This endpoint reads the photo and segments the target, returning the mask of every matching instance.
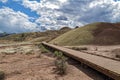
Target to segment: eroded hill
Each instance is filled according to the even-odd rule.
[[[113,45],[120,44],[120,36],[119,38],[120,32],[120,23],[112,23],[98,22],[100,23],[95,23],[89,24],[85,26],[72,30],[58,37],[50,42],[51,43],[59,45],[82,45],[80,44],[84,45],[89,44],[106,45]]]

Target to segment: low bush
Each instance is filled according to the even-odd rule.
[[[24,54],[29,55],[33,54],[33,52],[27,52]]]
[[[43,53],[48,53],[50,51],[48,50],[41,44],[39,44],[38,46],[40,49],[42,54]]]
[[[0,80],[5,80],[5,73],[2,71],[0,71]]]
[[[120,58],[120,54],[118,54],[117,53],[116,58]]]
[[[67,67],[66,63],[67,59],[63,54],[62,52],[55,51],[56,61],[55,59],[56,72],[61,75],[64,75],[66,72]]]
[[[60,58],[64,55],[63,54],[62,52],[55,51],[54,54],[55,57]]]
[[[41,52],[39,52],[36,54],[36,58],[41,58]]]
[[[118,48],[111,51],[112,54],[116,54],[115,55],[116,58],[120,58],[120,48]]]

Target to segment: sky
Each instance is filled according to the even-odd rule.
[[[73,28],[77,26],[81,26],[92,23],[97,22],[112,22],[110,23],[120,22],[120,0],[0,0],[0,33],[3,32],[12,33],[31,32],[49,30],[56,30],[66,26]]]

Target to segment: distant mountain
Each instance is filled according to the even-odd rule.
[[[5,33],[0,33],[0,37],[4,37],[9,35],[11,34]]]
[[[78,28],[72,30],[67,32],[56,38],[49,42],[51,43],[59,45],[65,45],[63,46],[70,45],[85,45],[90,44],[105,45],[113,45],[120,44],[120,23],[108,23],[102,22],[98,22],[96,23],[88,24],[88,25]]]

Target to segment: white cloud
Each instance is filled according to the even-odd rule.
[[[1,23],[3,27],[2,28],[1,27],[2,31],[6,31],[5,28],[9,28],[8,31],[11,32],[12,30],[16,30],[16,32],[33,31],[38,30],[44,27],[44,28],[51,29],[58,29],[64,26],[74,27],[77,26],[81,26],[89,23],[96,22],[120,22],[120,1],[110,0],[40,0],[40,2],[39,2],[35,0],[12,0],[18,2],[22,2],[22,5],[27,8],[30,8],[31,10],[36,12],[36,13],[41,16],[37,18],[35,22],[30,22],[30,19],[32,19],[25,14],[18,11],[19,12],[16,12],[9,8],[6,8],[0,9],[0,25]],[[42,26],[38,28],[35,27],[39,26],[36,24],[40,24]],[[8,0],[0,0],[0,1],[5,2]],[[17,25],[17,29],[16,27]],[[8,27],[9,26],[11,27]]]
[[[5,3],[9,0],[0,0],[0,2]]]
[[[41,0],[40,2],[34,1],[24,0],[23,3],[23,4],[26,8],[30,8],[32,11],[36,11],[39,16],[40,14],[40,16],[36,21],[36,23],[42,24],[40,25],[43,26],[47,28],[47,29],[51,29],[52,28],[57,29],[62,26],[67,26],[71,24],[68,24],[72,22],[68,21],[60,20],[62,21],[58,20],[60,21],[57,20],[58,17],[64,15],[62,13],[56,10],[56,9],[60,9],[62,5],[63,5],[68,1],[66,0]]]
[[[84,25],[88,23],[97,22],[120,22],[120,3],[119,1],[115,2],[114,0],[82,0],[41,0],[40,2],[34,1],[24,0],[23,3],[24,6],[31,9],[32,10],[37,12],[41,17],[39,17],[36,21],[36,23],[38,23],[45,27],[49,29],[53,28],[57,29],[61,27],[62,26],[67,26],[74,27],[78,25],[80,26]]]
[[[15,11],[7,7],[4,7],[0,9],[0,25],[1,23],[0,27],[0,31],[5,32],[13,33],[24,32],[31,31],[35,31],[40,30],[37,28],[37,24],[34,23],[29,21],[31,18],[28,18],[30,17],[25,14],[19,11],[15,12]]]
[[[38,10],[39,7],[40,9],[40,3],[36,1],[23,0],[23,5],[28,8],[32,8],[30,9],[34,11]]]
[[[120,12],[118,4],[119,6],[120,4],[120,3],[116,2],[115,2],[112,0],[91,0],[93,1],[89,0],[83,1],[82,0],[78,0],[74,1],[75,0],[69,0],[67,5],[63,5],[60,9],[57,10],[60,11],[65,15],[66,13],[66,16],[70,17],[74,21],[78,23],[86,24],[87,23],[95,22],[99,21],[112,22],[120,21],[120,19],[117,19],[117,17],[119,17],[120,16]],[[114,14],[115,16],[117,12],[118,13],[116,18],[114,18],[113,19]]]
[[[68,1],[66,0],[57,0],[60,1],[62,3],[64,3]]]

